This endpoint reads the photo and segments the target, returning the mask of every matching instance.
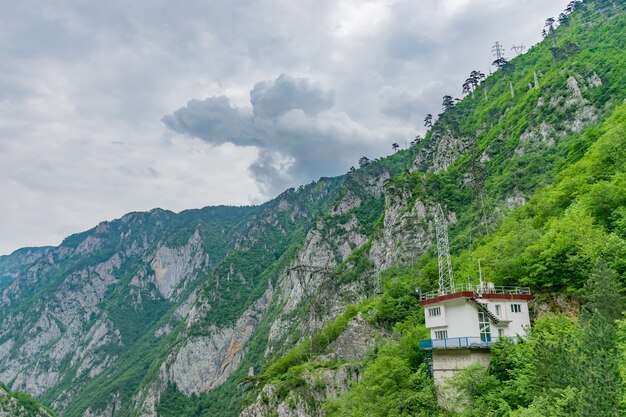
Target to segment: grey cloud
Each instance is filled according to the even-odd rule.
[[[193,99],[184,107],[161,119],[172,130],[202,139],[213,145],[231,143],[237,146],[255,146],[260,151],[257,160],[250,166],[249,171],[263,192],[273,195],[288,186],[316,179],[320,176],[337,174],[344,171],[362,155],[381,152],[381,133],[373,135],[343,112],[333,111],[334,92],[323,89],[320,84],[304,78],[296,78],[283,74],[275,80],[257,82],[250,93],[251,113],[232,107],[227,96],[211,97],[201,101]]]
[[[252,120],[251,116],[247,115],[242,111],[231,106],[229,98],[225,96],[208,97],[204,100],[190,100],[185,107],[178,109],[172,114],[163,117],[162,122],[171,129],[177,132],[201,138],[213,144],[221,144],[229,142],[239,146],[260,144],[257,138],[256,140],[251,124]]]
[[[389,56],[401,60],[411,60],[419,58],[425,58],[431,55],[436,48],[441,47],[435,40],[429,38],[420,33],[412,33],[405,29],[391,32],[385,42],[385,48]]]
[[[249,170],[255,180],[263,190],[265,192],[270,193],[279,192],[293,185],[288,171],[290,170],[288,164],[293,162],[280,153],[261,149],[258,158],[250,165]]]
[[[420,110],[427,104],[418,97],[412,95],[405,91],[399,91],[391,87],[387,87],[382,89],[380,93],[382,104],[382,108],[381,109],[384,114],[399,120],[409,121],[421,116]]]
[[[334,104],[334,91],[324,91],[321,87],[319,83],[312,83],[308,80],[303,78],[292,78],[282,73],[275,81],[263,81],[256,83],[250,93],[250,101],[252,105],[255,116],[274,118],[287,111],[294,109],[301,109],[307,116],[317,116],[320,112],[331,109]]]
[[[423,132],[423,115],[439,112],[442,94],[459,95],[463,80],[476,68],[488,74],[493,40],[498,39],[509,49],[512,43],[530,45],[542,39],[539,33],[546,17],[558,15],[569,0],[481,0],[399,1],[373,0],[228,1],[108,0],[103,2],[4,0],[0,22],[0,194],[13,197],[0,202],[0,254],[24,245],[55,244],[67,235],[129,211],[160,206],[176,210],[213,204],[245,204],[262,200],[285,187],[344,171],[361,156],[375,157],[391,152],[390,144]],[[113,167],[132,166],[139,175],[127,175]],[[309,79],[275,76],[281,74],[306,75]],[[309,80],[319,80],[333,92]],[[124,146],[114,146],[111,141],[124,141]],[[150,175],[151,166],[159,175]],[[179,107],[179,111],[159,119]]]

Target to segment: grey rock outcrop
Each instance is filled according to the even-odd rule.
[[[448,129],[433,131],[429,141],[419,152],[415,159],[410,171],[436,172],[435,173],[444,171],[461,156],[464,155],[473,143],[473,139],[468,137],[457,137]]]
[[[276,387],[270,384],[263,387],[255,402],[242,411],[239,417],[322,417],[324,414],[322,406],[327,400],[335,398],[347,391],[350,385],[359,380],[359,367],[351,364],[347,364],[335,369],[322,368],[304,372],[301,377],[303,381],[302,386],[289,392],[286,398],[281,398],[277,391]]]
[[[11,395],[0,386],[0,417],[54,417],[49,411],[42,407],[36,408],[30,403],[28,403]]]
[[[273,290],[270,285],[261,298],[256,301],[231,327],[219,328],[212,326],[207,336],[200,336],[190,337],[183,335],[179,338],[185,341],[180,349],[171,353],[159,369],[159,376],[150,386],[147,390],[140,394],[135,400],[138,404],[137,408],[141,416],[157,416],[156,408],[162,391],[171,383],[176,384],[179,391],[188,396],[204,393],[222,384],[238,366],[245,352],[246,344],[252,336],[265,312],[272,300]]]
[[[348,361],[360,361],[364,359],[368,351],[375,346],[377,337],[387,333],[375,328],[364,319],[360,312],[356,318],[349,323],[347,329],[338,336],[331,344],[329,348],[336,359]]]
[[[383,270],[395,263],[406,264],[414,261],[430,247],[434,238],[434,231],[431,222],[430,208],[418,198],[410,205],[409,194],[399,190],[398,194],[391,192],[386,195],[386,207],[384,215],[384,225],[382,234],[372,241],[371,249],[369,255],[373,262],[377,271]]]
[[[196,270],[203,266],[205,259],[201,246],[202,240],[197,230],[183,247],[175,249],[164,246],[159,246],[150,264],[150,266],[154,272],[154,281],[161,295],[166,299],[170,299],[177,288],[188,280]]]
[[[0,378],[13,381],[11,387],[40,396],[57,383],[62,374],[61,363],[69,358],[72,364],[78,367],[80,376],[86,372],[94,376],[100,373],[113,360],[112,356],[102,353],[96,353],[98,347],[108,343],[119,343],[119,334],[107,322],[106,316],[99,321],[89,324],[89,317],[98,311],[96,305],[102,300],[109,285],[117,282],[112,271],[120,265],[121,259],[117,254],[106,261],[95,266],[78,271],[68,277],[65,284],[60,286],[52,296],[55,301],[53,308],[35,305],[30,317],[36,317],[36,321],[28,322],[23,316],[9,315],[6,319],[9,326],[5,332],[15,332],[26,326],[28,338],[23,339],[20,344],[1,345],[12,354],[0,357]]]

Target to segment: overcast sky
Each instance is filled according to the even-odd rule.
[[[130,212],[158,207],[176,211],[218,204],[240,205],[263,202],[285,188],[346,172],[361,156],[376,157],[390,153],[393,141],[404,145],[423,131],[422,120],[426,113],[438,114],[443,94],[461,96],[461,84],[471,70],[478,69],[488,74],[493,41],[500,41],[512,57],[511,45],[538,43],[545,18],[558,15],[568,0],[481,0],[343,1],[309,0],[217,1],[119,0],[95,1],[0,1],[0,255],[24,246],[57,245],[63,237]]]

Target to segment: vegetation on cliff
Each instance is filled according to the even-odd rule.
[[[483,82],[473,93],[441,115],[424,140],[416,145],[417,164],[390,183],[388,193],[411,194],[410,208],[414,201],[441,203],[456,220],[450,231],[456,277],[477,275],[475,259],[483,259],[483,274],[500,285],[530,285],[538,294],[538,303],[548,303],[555,293],[575,298],[582,306],[581,317],[555,312],[538,318],[527,342],[501,343],[494,348],[494,361],[489,369],[477,365],[460,372],[450,383],[458,395],[457,406],[462,416],[553,416],[588,415],[617,416],[624,411],[624,374],[626,347],[623,330],[625,266],[626,233],[624,216],[626,204],[626,105],[621,103],[626,93],[626,66],[620,53],[625,21],[622,5],[610,2],[585,2],[540,44]],[[419,309],[413,288],[432,289],[436,283],[436,258],[429,252],[410,266],[391,268],[384,275],[384,293],[369,302],[379,325],[394,329],[393,336],[362,363],[362,378],[345,394],[324,404],[328,416],[380,416],[449,415],[454,411],[440,409],[434,399],[433,386],[426,377],[424,356],[420,357],[416,333],[420,327]],[[432,170],[432,149],[449,139],[463,143],[463,150],[450,157],[443,169]],[[586,129],[571,129],[574,124],[593,113]],[[580,85],[597,76],[602,80],[602,88]],[[533,76],[540,73],[540,89],[533,86]],[[367,258],[367,250],[354,254]]]
[[[21,392],[14,392],[7,388],[6,384],[0,383],[0,416],[15,417],[56,417],[53,411],[39,402],[28,394]]]
[[[311,404],[329,416],[396,416],[452,414],[440,409],[419,339],[428,337],[415,289],[436,289],[437,264],[432,242],[432,208],[441,203],[450,223],[450,239],[455,276],[461,281],[477,274],[475,259],[483,259],[483,275],[498,284],[531,286],[545,306],[558,296],[576,300],[567,312],[553,306],[541,312],[526,343],[499,343],[491,368],[470,367],[453,380],[464,415],[558,416],[563,415],[615,415],[624,408],[626,329],[619,295],[626,280],[626,71],[622,48],[626,21],[622,2],[588,1],[575,4],[556,30],[547,30],[545,40],[483,80],[472,84],[461,102],[446,100],[446,109],[433,124],[424,138],[386,158],[361,161],[359,170],[287,191],[272,201],[257,207],[210,207],[176,214],[161,210],[131,214],[66,239],[59,248],[45,248],[45,255],[1,260],[0,291],[7,302],[0,307],[0,346],[8,352],[0,367],[17,384],[40,390],[42,399],[69,417],[108,412],[116,416],[138,416],[145,403],[161,416],[236,416],[247,404],[263,400],[263,386],[271,386],[277,399],[291,401],[290,392],[308,390],[307,376],[322,369],[337,370],[349,365],[360,377],[349,386]],[[274,297],[246,328],[249,338],[226,344],[229,355],[224,361],[206,365],[217,384],[184,390],[173,375],[178,352],[192,341],[223,337],[266,293]],[[338,359],[333,350],[334,343],[358,316],[386,334],[360,360]],[[302,247],[311,241],[324,243],[323,263],[308,265]],[[328,307],[305,288],[316,277],[321,279],[314,291],[335,296]],[[294,265],[303,267],[302,282],[288,281]],[[104,328],[97,346],[87,337]],[[186,271],[173,279],[166,270]],[[295,305],[289,305],[288,295],[300,297]],[[24,354],[20,365],[9,360]]]

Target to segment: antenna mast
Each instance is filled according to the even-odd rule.
[[[437,240],[438,261],[439,279],[439,293],[442,294],[454,293],[455,289],[454,280],[449,251],[448,236],[447,221],[443,213],[442,206],[438,203],[435,212],[435,220]]]

